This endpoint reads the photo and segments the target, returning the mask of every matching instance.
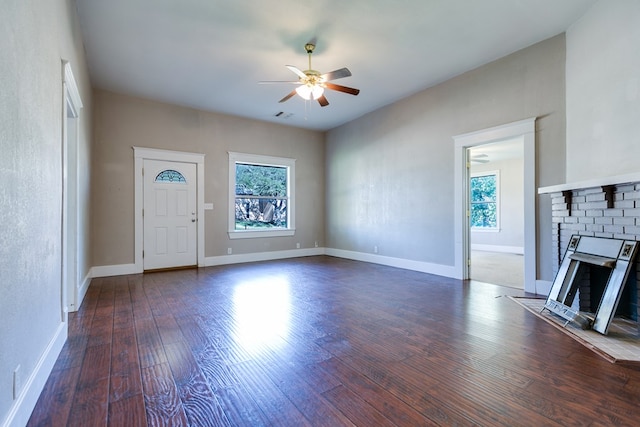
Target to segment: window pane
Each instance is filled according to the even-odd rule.
[[[295,159],[229,152],[229,198],[228,231],[230,239],[236,239],[291,236],[295,234]]]
[[[489,174],[487,175],[475,176],[470,178],[470,199],[471,205],[470,226],[476,228],[498,228],[497,217],[497,174]]]
[[[485,176],[471,177],[471,203],[479,202],[496,201],[496,175],[487,175]]]
[[[154,182],[161,182],[182,183],[186,183],[184,176],[180,172],[173,170],[164,170],[157,175]]]
[[[243,198],[237,197],[235,200],[235,230],[243,230],[273,228],[287,228],[287,199],[263,198]]]
[[[488,203],[475,203],[471,205],[471,227],[497,228],[497,214],[496,203],[490,202]]]
[[[236,163],[236,195],[240,196],[245,195],[283,197],[287,197],[287,168],[285,167],[255,165],[249,164]]]

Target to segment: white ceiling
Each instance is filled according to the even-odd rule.
[[[524,142],[522,137],[492,143],[484,144],[470,148],[469,151],[469,156],[472,166],[480,164],[485,164],[514,159],[524,159]]]
[[[219,112],[316,130],[327,130],[479,66],[563,32],[597,0],[318,0],[314,1],[286,0],[239,1],[221,0],[76,0],[92,83],[94,87],[208,111]],[[335,83],[361,89],[358,97],[332,91],[325,92],[330,105],[326,107],[295,97],[284,103],[277,102],[292,89],[292,85],[259,85],[262,80],[296,80],[295,76],[285,65],[294,65],[303,70],[308,67],[304,44],[313,40],[317,46],[313,59],[313,68],[323,73],[347,66],[353,75]]]

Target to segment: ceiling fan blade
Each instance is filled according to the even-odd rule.
[[[296,95],[296,90],[293,90],[279,101],[279,103],[282,103],[288,100],[292,97]]]
[[[489,156],[488,155],[484,153],[480,153],[480,154],[470,156],[470,159],[471,163],[487,163],[491,160],[488,159]]]
[[[286,67],[297,75],[301,78],[306,78],[307,76],[300,70],[296,67],[291,65],[286,65]]]
[[[322,108],[326,106],[330,104],[324,95],[321,95],[317,100]]]
[[[325,82],[323,85],[328,89],[329,89],[349,94],[354,95],[354,96],[359,94],[360,90],[358,89],[348,87],[335,84],[329,82]]]
[[[340,69],[329,72],[325,74],[321,75],[321,77],[324,81],[328,81],[337,79],[351,76],[352,75],[349,69],[345,67]]]
[[[295,84],[297,85],[302,84],[298,81],[259,81],[258,84]]]

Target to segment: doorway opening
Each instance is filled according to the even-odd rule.
[[[469,210],[470,264],[469,279],[477,281],[524,289],[524,145],[522,136],[507,140],[468,147],[470,203]]]
[[[454,209],[458,218],[455,227],[456,252],[455,257],[455,267],[459,278],[465,280],[470,278],[471,233],[470,220],[470,167],[471,163],[470,150],[475,147],[517,139],[521,139],[523,147],[523,218],[524,224],[523,235],[524,287],[525,291],[535,293],[536,287],[536,227],[535,214],[536,198],[535,175],[535,117],[504,125],[456,136],[454,136],[455,146],[455,186],[456,196]]]

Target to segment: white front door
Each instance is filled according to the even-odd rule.
[[[187,163],[144,159],[143,202],[143,227],[144,231],[143,242],[143,269],[147,270],[191,266],[197,266],[197,171],[195,163]]]

